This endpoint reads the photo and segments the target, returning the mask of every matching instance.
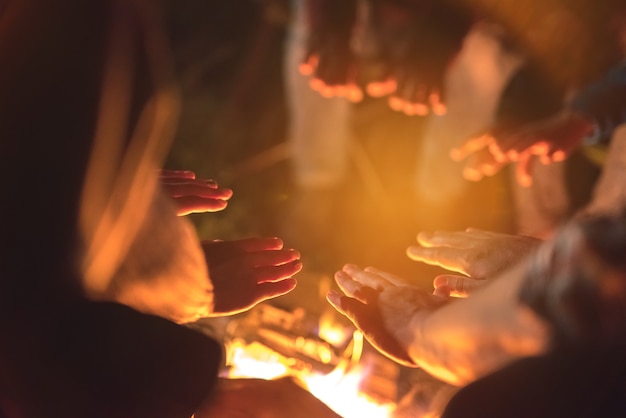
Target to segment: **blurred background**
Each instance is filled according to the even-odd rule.
[[[341,185],[330,190],[303,190],[294,179],[294,162],[289,142],[290,111],[287,100],[285,66],[286,43],[293,13],[287,0],[241,0],[222,2],[199,0],[164,0],[170,33],[183,92],[183,108],[179,131],[167,163],[166,168],[194,170],[199,177],[215,179],[223,186],[232,188],[235,193],[227,209],[220,213],[192,216],[202,239],[233,239],[251,236],[280,236],[286,246],[301,250],[305,269],[299,277],[300,285],[297,293],[305,291],[307,281],[316,282],[321,275],[330,277],[342,264],[372,265],[430,285],[436,270],[411,261],[405,255],[406,247],[415,243],[416,232],[423,230],[464,228],[468,226],[505,231],[512,230],[512,213],[506,173],[478,183],[469,183],[462,179],[460,165],[452,162],[444,155],[428,164],[442,169],[428,170],[416,181],[423,158],[418,158],[427,118],[407,116],[391,111],[385,100],[368,98],[350,108],[352,142],[346,154],[347,173]],[[450,177],[464,186],[443,200],[425,197],[418,185],[427,183],[435,190],[450,181]]]

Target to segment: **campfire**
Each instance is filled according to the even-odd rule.
[[[226,333],[227,368],[223,371],[223,377],[274,379],[286,376],[292,376],[306,389],[342,417],[389,417],[394,408],[397,367],[373,352],[364,352],[363,335],[358,331],[335,322],[330,312],[318,319],[310,318],[303,309],[288,311],[268,305],[258,307],[245,316],[234,319],[229,323]]]

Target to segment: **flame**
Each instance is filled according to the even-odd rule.
[[[227,377],[232,378],[256,378],[270,380],[285,376],[289,374],[289,362],[272,350],[259,343],[254,342],[248,345],[238,339],[227,346],[227,363],[231,366],[227,373]]]
[[[366,376],[365,370],[361,365],[346,373],[343,367],[339,367],[327,375],[315,375],[300,377],[308,390],[330,408],[335,412],[344,418],[361,418],[359,417],[388,418],[395,407],[393,403],[380,404],[375,400],[365,394],[360,392],[359,388],[362,381]]]
[[[296,367],[295,360],[286,358],[260,343],[255,342],[247,344],[241,340],[234,340],[227,347],[229,370],[226,377],[235,378],[249,378],[274,379],[288,375],[296,377],[306,389],[335,412],[345,418],[359,417],[387,418],[396,407],[393,403],[380,403],[360,391],[360,384],[367,376],[367,369],[359,364],[363,347],[363,335],[356,330],[349,348],[351,352],[350,358],[344,358],[332,372],[324,374]]]

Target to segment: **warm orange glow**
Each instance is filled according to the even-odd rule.
[[[392,403],[380,403],[360,391],[361,382],[369,375],[366,366],[360,363],[363,346],[363,336],[359,331],[354,331],[352,340],[346,350],[346,354],[332,372],[325,374],[312,370],[299,364],[297,360],[287,358],[258,342],[248,344],[241,340],[235,340],[227,345],[227,362],[230,367],[227,377],[234,378],[250,378],[273,379],[289,375],[298,379],[307,390],[338,414],[345,418],[358,417],[389,417],[396,405]],[[320,336],[344,343],[349,336],[342,327],[333,323],[328,316],[321,318]],[[322,354],[320,358],[325,359]]]
[[[389,417],[395,406],[393,403],[379,404],[374,400],[359,391],[359,387],[362,380],[367,376],[362,366],[359,366],[347,372],[343,367],[339,367],[327,375],[312,375],[301,378],[310,392],[343,418],[361,418],[359,417],[378,418]]]

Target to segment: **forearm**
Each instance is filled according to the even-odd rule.
[[[491,284],[469,298],[454,301],[438,309],[424,317],[420,317],[423,313],[417,312],[411,321],[412,333],[409,340],[403,342],[408,346],[410,356],[422,367],[434,376],[455,385],[464,385],[500,368],[518,358],[540,354],[546,351],[550,332],[547,326],[528,308],[519,303],[519,292],[525,276],[524,263],[504,273]]]

